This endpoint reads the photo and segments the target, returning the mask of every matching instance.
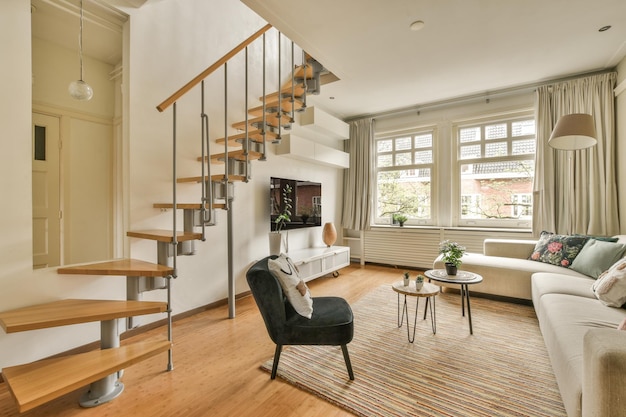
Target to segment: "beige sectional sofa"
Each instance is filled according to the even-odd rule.
[[[460,269],[477,273],[483,276],[483,283],[471,286],[471,291],[526,300],[532,300],[568,417],[626,417],[626,331],[617,330],[618,325],[626,318],[626,309],[606,306],[596,298],[592,289],[595,279],[570,269],[528,259],[535,248],[536,241],[497,239],[487,239],[484,243],[484,254],[467,254]],[[439,269],[444,267],[439,256],[432,267]],[[619,243],[626,243],[626,236],[619,236]]]

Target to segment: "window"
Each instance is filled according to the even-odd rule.
[[[423,131],[410,134],[376,139],[376,163],[377,175],[375,224],[390,224],[394,213],[402,213],[408,217],[406,224],[431,224],[431,215],[432,177],[434,157],[433,150],[433,131]]]
[[[512,197],[512,215],[516,218],[532,219],[532,193],[525,193],[523,194],[514,194]]]
[[[535,120],[530,116],[525,117],[462,125],[457,127],[458,163],[460,196],[459,215],[459,225],[529,227],[532,216],[532,190],[534,171],[535,137]]]

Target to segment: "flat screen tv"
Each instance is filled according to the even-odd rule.
[[[270,179],[270,195],[271,231],[276,231],[276,225],[275,221],[285,207],[282,192],[286,185],[290,186],[292,190],[289,196],[292,200],[291,221],[286,223],[282,230],[288,230],[309,227],[321,226],[321,195],[322,197],[321,183],[301,180],[272,177]]]

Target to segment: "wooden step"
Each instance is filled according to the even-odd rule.
[[[243,132],[228,137],[229,147],[241,147],[242,145],[240,141],[245,140],[246,134]],[[255,142],[261,143],[264,140],[260,129],[249,129],[248,136],[249,139]],[[268,130],[266,133],[266,138],[269,142],[277,137],[277,133]],[[224,144],[225,138],[220,138],[216,139],[216,143]],[[245,130],[245,123],[244,128]]]
[[[182,204],[177,202],[177,209],[184,209],[199,210],[203,207],[201,203],[186,203]],[[155,208],[166,209],[172,209],[174,208],[172,203],[156,203],[152,206]],[[214,209],[222,209],[226,206],[222,203],[214,203],[213,206]],[[201,177],[196,177],[198,180],[194,182],[201,182]],[[207,208],[209,207],[204,207]]]
[[[245,151],[241,149],[228,152],[228,158],[233,159],[240,161],[245,161],[246,159]],[[210,154],[211,162],[216,164],[220,163],[224,163],[226,153]],[[259,152],[253,151],[248,151],[248,160],[257,160],[261,158],[263,154]],[[202,157],[198,157],[198,161],[202,161]],[[210,157],[205,157],[206,159]]]
[[[91,322],[108,320],[150,314],[161,313],[167,311],[167,303],[129,300],[101,300],[68,299],[0,312],[0,324],[6,333],[12,333],[54,327]]]
[[[282,111],[290,113],[292,111],[292,107],[291,98],[283,98],[281,104]],[[261,105],[253,108],[249,110],[249,114],[256,116],[262,116],[263,112],[263,106]],[[276,108],[279,104],[277,99],[266,102],[266,113],[267,109]],[[297,111],[301,109],[303,105],[302,100],[296,97],[294,103],[294,110]]]
[[[305,72],[304,67],[301,65],[296,67],[294,78],[298,79],[299,78],[304,78]],[[313,76],[313,70],[312,65],[307,65],[306,68],[306,78],[310,80]]]
[[[301,83],[297,83],[294,89],[294,93],[296,98],[301,98],[304,93],[304,87]],[[292,92],[291,81],[287,82],[281,89],[282,96],[286,95],[291,96]],[[273,101],[278,101],[279,92],[276,92],[266,95],[266,102]],[[261,102],[263,99],[261,96],[259,99]]]
[[[120,259],[111,261],[79,265],[68,267],[61,267],[56,270],[60,274],[100,275],[107,276],[133,276],[156,277],[165,277],[173,274],[173,268],[166,266],[134,259]]]
[[[202,179],[201,175],[196,177],[190,177],[178,178],[176,182],[183,183],[202,183]],[[238,181],[237,182],[245,180],[245,176],[239,175],[228,175],[228,182]],[[223,182],[224,178],[224,174],[215,174],[211,176],[211,181],[216,182]]]
[[[171,342],[165,341],[142,342],[130,344],[115,348],[100,350],[64,357],[48,359],[28,364],[3,368],[3,377],[17,403],[20,412],[24,412],[103,378],[120,370],[163,352],[168,351],[171,347]]]
[[[265,119],[266,124],[270,127],[278,128],[278,117],[274,114],[272,115],[267,115]],[[252,128],[256,129],[255,124],[262,124],[263,120],[263,116],[259,117],[252,118],[248,120],[248,125]],[[245,130],[246,123],[245,120],[233,124],[232,127],[239,130]],[[289,124],[291,118],[287,115],[282,115],[280,119],[281,119],[281,125],[284,127]]]
[[[128,231],[126,236],[144,239],[153,240],[161,242],[173,242],[173,234],[172,230],[160,230],[152,229],[154,230],[132,231]],[[178,231],[176,234],[177,240],[179,242],[186,241],[202,239],[200,238],[202,237],[201,233],[189,232]]]

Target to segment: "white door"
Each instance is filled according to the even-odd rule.
[[[42,268],[60,265],[60,228],[61,217],[60,204],[60,171],[59,166],[60,150],[59,146],[60,128],[59,118],[36,113],[33,113],[32,154],[32,171],[33,259],[33,268]]]

